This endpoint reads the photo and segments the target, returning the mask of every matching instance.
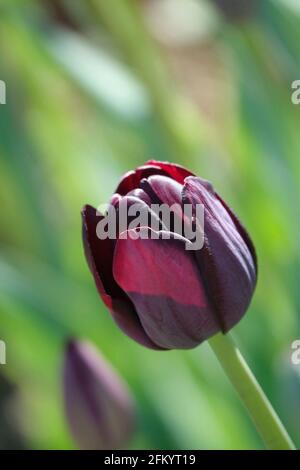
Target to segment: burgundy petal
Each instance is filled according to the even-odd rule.
[[[129,306],[128,302],[124,302],[119,300],[114,300],[112,308],[112,315],[114,320],[119,327],[126,335],[140,344],[148,348],[155,350],[161,350],[166,349],[156,344],[150,338],[144,330],[139,318],[136,313],[133,306]]]
[[[143,178],[147,178],[152,175],[163,175],[168,176],[183,185],[184,179],[188,176],[193,176],[193,173],[189,171],[183,167],[177,164],[152,160],[149,160],[146,164],[137,168],[136,170],[127,172],[122,178],[115,192],[124,195],[136,188],[138,188],[140,182]]]
[[[97,215],[96,209],[90,206],[85,206],[82,212],[83,222],[83,240],[86,257],[100,295],[106,305],[110,310],[115,321],[122,330],[129,336],[141,344],[153,349],[162,349],[154,344],[144,331],[131,301],[118,285],[114,279],[112,271],[113,257],[115,241],[110,239],[102,240],[98,239],[96,232],[96,228],[99,221],[103,219],[103,215]]]
[[[157,161],[153,160],[150,160],[146,163],[149,165],[154,165],[165,172],[167,176],[171,177],[173,179],[178,182],[178,183],[183,184],[186,177],[190,176],[194,176],[194,174],[182,166],[177,164],[166,162]]]
[[[184,202],[195,204],[203,204],[205,209],[205,223],[204,227],[205,241],[203,249],[196,252],[202,277],[205,282],[207,294],[217,313],[222,330],[226,332],[238,322],[246,311],[251,299],[256,282],[256,274],[255,261],[248,247],[248,242],[244,240],[244,231],[240,233],[235,221],[215,193],[212,188],[207,187],[200,178],[190,177],[186,179],[183,194]]]
[[[151,200],[147,193],[140,188],[136,188],[128,193],[127,196],[132,196],[141,200],[147,204],[148,205],[152,204],[151,203]]]
[[[128,294],[134,304],[143,327],[150,338],[157,344],[166,349],[178,348],[187,349],[195,346],[220,330],[219,325],[210,307],[201,281],[197,264],[192,253],[185,250],[186,239],[170,233],[171,239],[162,239],[162,232],[155,234],[161,239],[130,238],[137,236],[137,231],[132,230],[123,235],[128,237],[119,239],[116,245],[113,266],[114,277],[123,290]],[[139,232],[151,232],[144,228]]]
[[[182,207],[182,195],[183,185],[174,180],[169,177],[159,175],[155,175],[141,181],[140,185],[147,194],[151,198],[152,204],[165,205],[173,209],[165,216],[169,218],[163,221],[165,226],[167,227],[168,231],[183,234],[183,225],[184,217]],[[158,214],[162,217],[162,214]]]
[[[215,193],[217,198],[218,198],[228,213],[230,214],[231,218],[236,226],[237,229],[241,235],[245,242],[251,254],[255,265],[256,273],[257,275],[258,268],[256,251],[253,243],[247,231],[239,219],[231,209],[220,196],[216,193]]]
[[[110,308],[112,307],[112,296],[122,297],[122,291],[116,283],[113,277],[112,270],[112,265],[114,246],[113,241],[109,239],[103,240],[98,239],[96,232],[97,223],[105,217],[100,214],[98,216],[96,209],[86,204],[82,211],[83,227],[83,241],[86,258],[95,281],[98,290],[105,304]]]
[[[118,211],[119,218],[118,223],[118,238],[121,233],[126,231],[127,229],[140,227],[141,226],[147,227],[153,224],[160,229],[164,230],[166,228],[158,216],[149,206],[145,201],[134,196],[130,196],[128,192],[128,195],[121,198],[116,207]],[[123,223],[121,221],[124,215],[126,213],[126,226],[122,227]],[[142,218],[138,217],[143,214]],[[133,209],[132,214],[130,211]],[[132,191],[133,194],[136,191]],[[139,223],[141,219],[141,224]],[[123,216],[120,214],[123,213]]]
[[[179,183],[169,177],[160,175],[155,175],[142,180],[140,183],[141,188],[146,192],[151,199],[153,203],[164,203],[170,206],[176,204],[182,205],[182,192],[183,186]]]
[[[136,170],[127,172],[122,178],[115,192],[121,195],[125,195],[131,191],[139,187],[140,180],[155,174],[168,174],[164,170],[160,170],[160,168],[156,166],[147,164],[137,168]]]
[[[109,202],[109,204],[115,207],[116,206],[117,206],[121,199],[122,198],[120,194],[116,193],[114,193]]]

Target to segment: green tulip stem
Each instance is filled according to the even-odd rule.
[[[209,343],[223,369],[233,385],[247,410],[264,442],[267,449],[274,450],[296,450],[293,443],[279,418],[246,362],[234,342],[231,336],[220,333],[210,339]]]

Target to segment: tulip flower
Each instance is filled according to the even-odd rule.
[[[249,305],[256,285],[257,275],[257,263],[255,249],[249,235],[235,214],[209,183],[181,166],[165,162],[149,161],[144,165],[125,174],[112,197],[106,214],[99,213],[96,209],[88,205],[82,210],[83,224],[83,238],[86,257],[100,295],[118,326],[130,337],[142,345],[156,350],[185,349],[192,348],[207,340],[252,418],[267,447],[271,449],[294,449],[293,444],[277,415],[233,341],[227,333],[243,317]],[[186,236],[183,226],[193,233],[202,235],[203,243],[196,249],[193,245],[193,239]],[[111,214],[116,214],[116,231],[104,233],[103,228],[108,222]],[[154,207],[170,207],[172,215],[167,222]],[[133,216],[136,205],[143,216],[137,223]],[[191,207],[190,217],[186,216],[185,206]],[[203,207],[203,219],[199,216],[198,207]],[[124,210],[128,217],[124,219]]]
[[[72,435],[79,448],[96,450],[103,449],[120,449],[126,445],[132,436],[134,428],[134,416],[132,400],[126,387],[111,367],[94,347],[87,342],[70,341],[66,349],[63,376],[64,374],[64,400],[66,415]]]
[[[145,346],[156,349],[193,348],[219,331],[227,332],[242,318],[249,304],[255,287],[257,270],[255,250],[249,236],[237,218],[208,182],[196,177],[186,169],[174,164],[151,161],[132,172],[127,173],[122,179],[111,202],[119,208],[127,201],[128,207],[135,201],[151,212],[151,205],[157,202],[171,206],[176,202],[180,208],[189,203],[193,208],[198,204],[204,206],[204,244],[202,249],[190,251],[185,248],[188,240],[172,230],[172,224],[168,227],[169,239],[162,239],[163,230],[159,232],[156,239],[144,237],[136,238],[136,229],[128,230],[128,236],[119,233],[116,240],[97,238],[97,224],[104,216],[88,205],[83,209],[83,236],[86,255],[100,295],[117,323],[126,334]],[[141,227],[145,233],[151,227]]]

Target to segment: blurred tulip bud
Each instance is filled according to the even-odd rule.
[[[153,204],[176,205],[179,209],[175,218],[183,218],[184,205],[189,205],[194,209],[201,204],[204,210],[204,246],[194,251],[187,250],[188,240],[176,231],[178,227],[174,219],[167,229],[163,220],[159,220],[164,229],[156,232],[143,224],[139,229],[130,229],[118,235],[116,240],[110,238],[98,239],[97,224],[105,218],[89,205],[83,209],[83,237],[86,256],[97,287],[101,296],[119,327],[129,336],[145,346],[156,349],[185,349],[194,347],[218,332],[227,332],[239,321],[248,308],[256,283],[257,270],[255,249],[246,231],[237,218],[208,182],[197,177],[181,166],[164,162],[151,161],[123,177],[111,201],[111,206],[118,208],[120,213],[125,204],[130,208],[136,202],[151,215]],[[197,226],[197,218],[191,221]],[[147,233],[156,236],[147,238]]]
[[[121,380],[93,346],[86,342],[70,341],[67,346],[64,367],[64,399],[66,415],[72,435],[79,448],[96,450],[107,449],[123,449],[133,435],[134,427],[134,417],[133,404],[127,389]]]
[[[254,15],[257,8],[258,4],[257,0],[214,0],[216,5],[229,20],[236,21],[248,19]]]

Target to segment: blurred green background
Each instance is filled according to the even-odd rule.
[[[64,341],[71,336],[92,340],[129,384],[138,404],[139,429],[131,447],[147,449],[260,449],[262,444],[247,415],[206,343],[193,351],[158,353],[142,348],[121,333],[100,301],[83,256],[80,211],[85,202],[96,206],[108,199],[122,173],[151,158],[181,163],[212,182],[241,218],[251,233],[257,248],[260,268],[258,288],[248,313],[234,331],[237,342],[295,442],[300,447],[300,368],[291,364],[291,343],[300,337],[300,246],[298,233],[300,214],[300,107],[291,103],[291,83],[300,77],[300,7],[297,0],[270,0],[247,2],[252,8],[240,17],[235,7],[224,16],[213,1],[195,0],[0,0],[0,79],[7,83],[7,103],[0,106],[0,188],[1,210],[0,241],[0,338],[7,344],[7,365],[0,365],[0,448],[67,449],[74,446],[65,421],[62,399],[61,375]]]

